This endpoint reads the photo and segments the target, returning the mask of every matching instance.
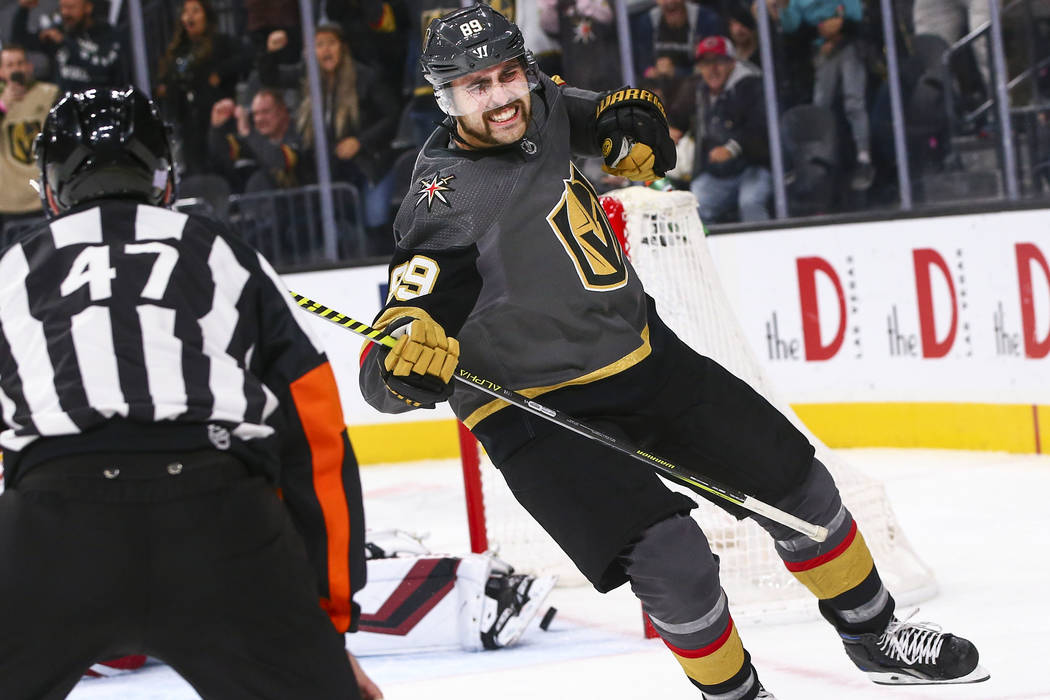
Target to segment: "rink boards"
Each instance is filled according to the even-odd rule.
[[[816,434],[832,447],[865,446],[924,447],[1040,452],[1050,436],[1050,214],[1046,209],[820,226],[709,237],[722,281],[748,341],[777,389]],[[381,416],[361,401],[356,386],[360,341],[350,333],[318,320],[315,325],[333,359],[352,436],[362,462],[455,456],[458,450],[452,416],[446,407],[399,416]],[[371,266],[287,275],[288,286],[363,321],[370,321],[378,310],[386,288],[386,266]]]

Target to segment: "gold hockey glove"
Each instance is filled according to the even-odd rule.
[[[603,170],[613,175],[636,181],[654,180],[664,176],[676,163],[676,151],[674,143],[670,136],[662,102],[656,95],[644,89],[622,88],[603,97],[596,110],[596,131],[599,149],[604,161]]]
[[[459,344],[456,339],[447,337],[442,327],[431,319],[412,319],[408,324],[393,330],[391,334],[396,335],[401,331],[395,346],[377,358],[381,362],[383,379],[389,391],[399,399],[414,407],[432,408],[439,402],[447,400],[453,392],[451,380],[459,359]]]

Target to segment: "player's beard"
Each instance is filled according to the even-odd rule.
[[[519,107],[518,121],[512,137],[507,133],[497,135],[493,130],[493,125],[485,116],[497,110],[490,110],[480,115],[480,127],[473,127],[467,124],[466,120],[462,119],[457,120],[459,129],[463,135],[467,136],[477,143],[479,147],[492,147],[510,144],[522,138],[527,130],[531,115],[531,99],[527,96],[496,109],[502,109],[507,106],[515,105]]]

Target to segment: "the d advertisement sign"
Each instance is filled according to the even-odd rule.
[[[1041,290],[1044,303],[1050,294],[1050,269],[1043,253],[1035,243],[1023,242],[1015,244],[1024,348],[1025,356],[1034,359],[1045,358],[1050,352],[1050,325],[1047,321],[1050,311],[1045,303],[1040,314],[1036,307],[1036,291]]]
[[[935,250],[928,248],[912,250],[920,332],[922,344],[922,356],[926,358],[943,358],[951,349],[955,339],[958,320],[958,305],[955,287],[947,264],[942,256]],[[946,335],[942,339],[937,339],[931,277],[931,270],[936,274],[940,274],[947,287],[950,298],[949,310],[950,316],[950,324]]]
[[[846,444],[970,447],[1032,451],[1050,443],[1050,211],[1032,210],[964,216],[912,219],[713,236],[707,239],[718,273],[746,339],[781,401],[794,405],[816,431],[824,439]],[[457,450],[451,412],[443,406],[434,412],[379,415],[359,398],[356,371],[360,339],[318,318],[315,327],[332,358],[347,418],[362,462],[392,460],[391,444],[401,445],[406,458],[423,458],[412,449],[432,455],[447,434],[449,455]],[[289,287],[321,301],[344,299],[354,316],[368,320],[378,311],[388,274],[385,265],[287,275]],[[420,423],[412,440],[391,437],[398,423]]]
[[[708,238],[718,269],[749,343],[781,395],[792,404],[963,402],[1020,405],[1050,405],[1050,232],[1045,211],[1032,210],[967,216],[927,218],[832,226]]]
[[[847,323],[847,311],[845,295],[840,278],[830,263],[825,259],[818,257],[804,257],[796,259],[804,347],[806,361],[821,361],[830,359],[839,351],[845,338]],[[822,340],[820,311],[817,290],[817,274],[823,275],[834,288],[838,311],[838,323],[830,342],[824,344]]]

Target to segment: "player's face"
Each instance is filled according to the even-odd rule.
[[[468,145],[479,148],[510,144],[522,138],[526,131],[531,113],[531,95],[525,70],[520,60],[512,59],[496,66],[481,70],[456,80],[452,85],[453,97],[458,111],[462,113],[457,119],[461,136]]]
[[[329,74],[334,73],[338,66],[342,55],[341,44],[336,35],[330,32],[319,32],[315,37],[315,53],[319,67],[324,73]]]

